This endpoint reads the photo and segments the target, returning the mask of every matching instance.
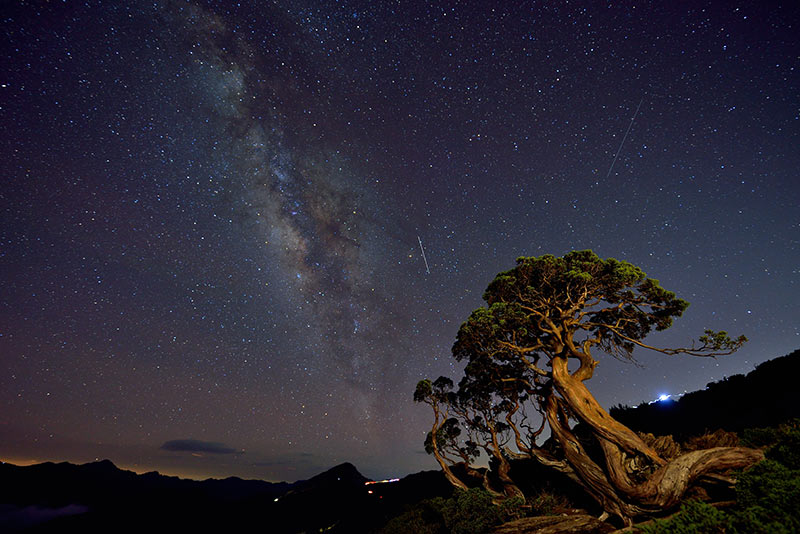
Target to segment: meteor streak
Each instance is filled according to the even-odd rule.
[[[418,236],[417,235],[419,243],[423,259],[425,263],[426,269],[427,274],[430,274],[430,272],[427,260],[425,254],[422,242],[420,237]]]
[[[620,152],[629,133],[636,117],[643,102],[643,97],[639,103],[625,134],[615,155],[614,159],[607,173],[606,180],[610,175],[616,162]]]

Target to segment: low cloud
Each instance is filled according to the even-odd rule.
[[[191,439],[180,439],[168,441],[161,445],[160,449],[173,452],[187,452],[198,453],[221,454],[232,454],[240,452],[221,443],[217,442],[208,442]]]

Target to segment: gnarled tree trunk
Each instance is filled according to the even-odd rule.
[[[554,357],[552,361],[552,377],[555,390],[548,398],[546,415],[554,437],[562,447],[567,461],[577,474],[581,484],[603,507],[605,511],[618,516],[629,525],[632,517],[638,514],[663,510],[676,506],[692,483],[705,473],[746,467],[764,458],[761,451],[737,447],[722,447],[690,452],[668,462],[663,459],[634,432],[614,419],[600,406],[581,380],[568,373],[566,357]],[[559,403],[564,403],[571,414],[588,425],[600,445],[605,461],[604,467],[592,460],[570,429],[559,409]]]

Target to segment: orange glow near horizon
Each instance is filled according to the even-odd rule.
[[[156,471],[160,474],[166,476],[175,476],[181,478],[196,480],[200,481],[216,477],[206,474],[201,474],[196,471],[186,471],[170,469],[168,470],[162,470],[154,467],[150,468],[143,468],[136,464],[128,464],[113,462],[116,467],[122,470],[130,471],[140,475],[149,472]],[[10,456],[0,457],[0,462],[21,467],[25,467],[49,462],[54,463],[60,463],[65,462],[79,465],[96,461],[100,461],[103,459],[97,458],[88,462],[71,459],[54,459],[32,458],[26,458]]]
[[[14,457],[4,457],[0,458],[0,462],[18,466],[23,467],[43,463],[48,460],[32,459],[26,459]]]
[[[169,476],[199,481],[203,481],[209,479],[223,479],[236,476],[243,479],[260,480],[273,483],[282,482],[282,480],[259,479],[254,477],[247,477],[239,475],[229,474],[226,475],[214,474],[191,469],[185,470],[153,465],[145,468],[137,464],[132,464],[122,463],[111,460],[118,469],[134,472],[139,475],[155,471],[164,476]],[[17,456],[1,456],[0,463],[10,464],[21,467],[25,467],[49,462],[54,463],[60,463],[65,462],[80,465],[100,461],[104,458],[96,458],[88,460],[69,458],[50,459],[46,458],[25,458]]]

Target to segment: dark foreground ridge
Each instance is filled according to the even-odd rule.
[[[610,416],[632,429],[657,435],[671,435],[680,440],[719,429],[735,433],[750,428],[774,426],[800,416],[800,405],[796,398],[796,378],[800,373],[800,349],[788,355],[764,362],[746,375],[737,374],[707,385],[705,389],[685,394],[677,400],[643,403],[636,407],[615,407],[610,410]]]

